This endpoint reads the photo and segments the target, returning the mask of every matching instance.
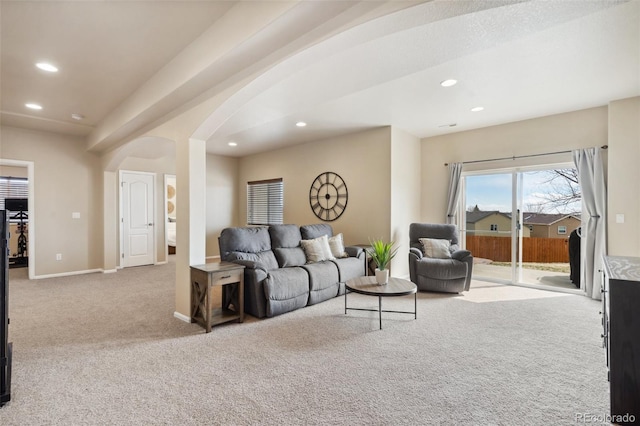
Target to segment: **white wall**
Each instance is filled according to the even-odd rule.
[[[609,107],[609,143],[608,156],[610,164],[608,171],[608,251],[609,255],[630,256],[640,256],[640,118],[640,97],[610,102]],[[624,215],[624,223],[617,223],[616,218],[617,213]]]
[[[50,275],[93,270],[102,268],[103,255],[102,174],[100,161],[96,155],[86,152],[83,139],[75,137],[3,126],[0,129],[1,151],[0,155],[4,159],[30,161],[34,162],[35,217],[37,226],[32,234],[35,239],[36,277]],[[72,212],[80,212],[80,219],[72,219]],[[62,254],[62,261],[56,261],[57,253]]]
[[[309,202],[309,192],[311,184],[318,175],[329,170],[340,175],[346,183],[349,195],[347,207],[341,217],[331,223],[335,233],[343,232],[346,245],[352,244],[367,243],[370,238],[390,239],[390,219],[391,181],[390,177],[391,131],[389,127],[385,127],[368,131],[313,142],[245,157],[239,160],[239,170],[238,225],[246,226],[246,182],[275,178],[283,178],[284,186],[284,223],[302,225],[322,222],[312,212]]]
[[[391,238],[396,244],[398,251],[396,256],[391,263],[391,269],[393,276],[402,277],[409,277],[408,259],[409,243],[409,224],[420,221],[420,197],[421,191],[420,168],[420,154],[421,148],[420,139],[397,128],[392,128],[391,149],[391,198],[390,202],[391,214],[390,228]]]
[[[421,215],[424,222],[444,223],[446,218],[448,173],[445,163],[472,161],[555,152],[607,145],[607,107],[599,107],[484,128],[422,139],[422,198]],[[508,167],[514,165],[512,159],[503,162],[479,163],[464,167],[479,170],[483,167],[495,168],[498,163]],[[558,156],[552,157],[543,156],[530,159],[529,164],[533,161],[540,163],[556,160]]]

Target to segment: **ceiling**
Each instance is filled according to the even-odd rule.
[[[86,140],[87,148],[102,153],[142,135],[172,119],[191,123],[194,137],[207,140],[207,151],[221,155],[240,156],[380,126],[393,125],[421,138],[604,105],[613,100],[640,95],[640,2],[636,1],[465,1],[221,2],[217,1],[127,2],[0,2],[1,68],[1,124],[80,136]],[[34,67],[35,62],[47,60],[60,68],[51,75]],[[28,102],[39,102],[44,109],[32,112],[23,105]],[[445,89],[439,83],[449,77],[459,82]],[[71,118],[73,113],[84,115],[82,121]],[[299,120],[307,123],[306,127],[294,126]],[[471,112],[480,105],[485,110]]]

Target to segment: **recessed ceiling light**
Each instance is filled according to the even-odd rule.
[[[457,80],[453,79],[448,79],[443,81],[439,84],[443,87],[450,87],[456,84],[457,82]]]
[[[42,106],[38,104],[32,103],[27,103],[24,105],[28,108],[35,110],[42,110]]]
[[[234,147],[238,145],[237,144],[236,142],[228,142],[228,146]]]
[[[49,63],[43,62],[38,62],[40,63],[36,63],[36,67],[42,70],[49,72],[58,72],[58,68],[53,65]]]
[[[476,112],[483,111],[484,109],[484,107],[478,106],[479,107],[475,107],[471,109],[472,112]]]
[[[303,127],[307,126],[307,123],[305,122],[299,121],[301,122],[297,122],[296,125],[298,127]]]
[[[84,119],[84,116],[82,114],[76,113],[72,113],[71,116],[71,118],[78,121]]]
[[[456,127],[457,125],[457,123],[451,123],[449,124],[445,124],[437,126],[440,128],[447,127]]]

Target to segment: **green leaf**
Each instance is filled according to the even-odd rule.
[[[396,255],[398,248],[394,248],[394,242],[385,242],[381,239],[377,239],[372,241],[370,239],[371,248],[367,249],[367,253],[374,261],[379,269],[382,270],[387,269],[388,265],[395,255]]]

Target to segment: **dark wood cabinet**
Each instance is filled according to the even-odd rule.
[[[610,386],[610,398],[612,423],[625,424],[640,422],[640,258],[630,257],[606,256],[604,260],[604,277],[602,322],[603,326],[603,336],[607,362]]]

